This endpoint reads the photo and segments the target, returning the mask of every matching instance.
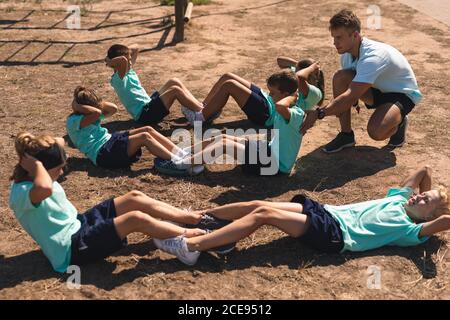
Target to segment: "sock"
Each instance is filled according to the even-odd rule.
[[[205,121],[202,111],[199,111],[195,113],[195,119],[196,121],[200,121],[204,122]]]

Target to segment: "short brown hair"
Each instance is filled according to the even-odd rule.
[[[112,59],[121,56],[126,56],[129,54],[130,50],[127,46],[119,44],[113,44],[108,50],[107,55],[109,59]]]
[[[74,98],[77,103],[83,105],[87,105],[95,107],[99,107],[102,101],[102,99],[101,98],[97,96],[96,92],[92,89],[87,88],[82,86],[77,86],[74,91]]]
[[[354,12],[351,11],[346,9],[343,9],[336,14],[331,18],[329,22],[330,24],[329,28],[330,30],[337,29],[341,27],[343,27],[353,32],[357,31],[359,34],[361,31],[361,22]]]
[[[291,94],[295,92],[298,88],[298,81],[294,71],[288,69],[284,69],[271,75],[267,80],[267,84],[270,86],[275,86],[282,92],[288,93]]]

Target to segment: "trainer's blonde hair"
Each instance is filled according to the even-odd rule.
[[[48,135],[35,136],[28,132],[23,132],[18,134],[15,140],[15,149],[17,154],[19,158],[19,163],[15,167],[12,176],[9,178],[17,182],[23,181],[29,179],[28,173],[20,164],[22,157],[26,154],[33,156],[37,154],[37,153],[50,147],[54,144],[57,143],[56,139]]]

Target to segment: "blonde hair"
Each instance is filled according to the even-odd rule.
[[[23,132],[18,134],[15,140],[15,149],[17,154],[19,158],[19,163],[15,167],[12,175],[10,179],[16,182],[25,181],[23,180],[29,179],[28,172],[20,166],[20,161],[25,154],[32,156],[36,155],[37,153],[50,147],[54,144],[57,143],[56,139],[48,135],[35,136],[32,134],[27,132]]]
[[[438,186],[437,190],[439,194],[440,198],[440,201],[438,205],[434,211],[433,210],[433,215],[449,215],[450,213],[450,196],[449,196],[447,188],[443,186]]]

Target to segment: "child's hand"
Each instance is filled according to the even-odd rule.
[[[32,174],[36,171],[37,166],[40,164],[42,164],[40,161],[33,157],[27,154],[26,154],[21,158],[20,163],[21,167],[29,173]]]
[[[321,62],[318,61],[314,62],[312,65],[311,63],[310,69],[311,67],[314,72],[321,70],[320,69],[320,63]]]
[[[104,61],[105,61],[106,66],[111,67],[112,67],[111,63],[111,59],[110,58],[106,56]]]

